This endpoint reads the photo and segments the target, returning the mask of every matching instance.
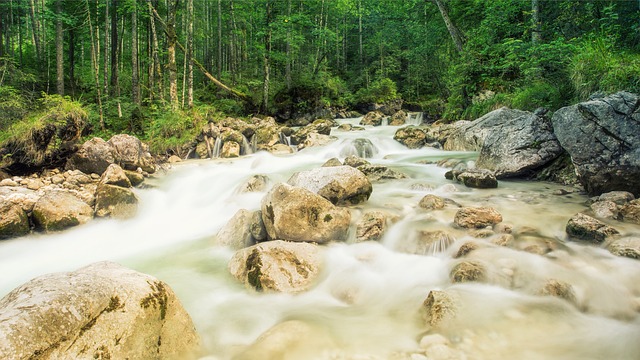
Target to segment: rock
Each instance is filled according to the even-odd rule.
[[[269,179],[266,175],[257,174],[252,176],[238,187],[235,192],[241,193],[254,192],[258,192],[265,191],[267,187]]]
[[[129,180],[132,186],[136,187],[144,182],[144,175],[136,171],[124,170],[124,172],[126,176]]]
[[[426,144],[426,136],[424,131],[420,128],[413,126],[407,126],[397,130],[394,136],[394,140],[395,140],[406,146],[411,149],[418,149],[422,147]]]
[[[275,155],[281,155],[294,153],[294,151],[291,147],[291,146],[279,143],[272,146],[267,149],[264,149]]]
[[[455,214],[454,222],[457,226],[468,229],[477,228],[482,228],[488,226],[492,226],[502,221],[502,216],[498,211],[490,207],[464,207]]]
[[[155,161],[151,156],[143,143],[137,137],[126,134],[118,134],[110,138],[108,142],[114,149],[114,153],[115,163],[119,164],[123,169],[130,170],[135,170],[139,167],[144,171],[148,173],[155,173]]]
[[[251,211],[244,209],[239,209],[234,215],[219,231],[215,238],[215,245],[228,247],[235,250],[241,249],[253,245],[255,242],[251,235],[252,213]]]
[[[543,288],[539,291],[539,295],[548,296],[553,296],[569,301],[569,302],[577,305],[577,299],[572,285],[563,281],[552,279],[547,281]]]
[[[438,196],[430,194],[428,194],[423,197],[418,204],[420,208],[428,210],[436,210],[443,209],[445,206],[445,200],[442,198]]]
[[[481,263],[477,261],[462,261],[455,265],[450,272],[450,278],[453,283],[474,282],[481,282],[487,280],[487,271],[485,266]]]
[[[240,156],[241,148],[239,143],[232,141],[227,141],[223,143],[221,152],[220,153],[220,157],[223,158],[233,158],[238,157]]]
[[[497,188],[498,184],[496,177],[491,170],[483,169],[468,169],[457,175],[458,181],[462,182],[465,186],[473,188]]]
[[[319,273],[322,259],[319,247],[315,244],[305,243],[296,243],[279,240],[274,240],[261,243],[242,249],[235,253],[228,265],[231,274],[246,285],[259,291],[264,291],[294,293],[301,292],[310,288],[313,282]]]
[[[460,127],[451,133],[444,145],[444,150],[477,151],[481,152],[477,162],[477,167],[492,170],[498,178],[504,178],[530,175],[537,169],[542,167],[556,158],[561,154],[562,149],[553,132],[553,128],[549,121],[532,113],[503,107],[493,111],[474,121]]]
[[[440,327],[446,324],[455,318],[460,306],[458,297],[454,294],[443,291],[435,290],[431,290],[423,303],[421,308],[426,324],[432,327]]]
[[[606,247],[613,255],[631,258],[640,260],[640,237],[636,236],[627,236],[619,239],[615,239],[608,243]]]
[[[590,208],[593,212],[596,217],[601,218],[617,219],[619,216],[619,211],[618,206],[615,202],[606,200],[604,201],[598,201],[590,205]]]
[[[196,154],[198,159],[204,159],[209,158],[209,147],[208,147],[206,142],[198,142],[196,146],[195,151]]]
[[[628,204],[621,207],[620,212],[623,221],[626,222],[636,224],[640,224],[640,198],[632,201]]]
[[[378,152],[377,147],[369,139],[363,138],[357,138],[352,140],[347,144],[350,146],[344,146],[340,152],[340,157],[345,157],[354,156],[364,158],[371,158],[375,156]]]
[[[403,179],[407,177],[406,175],[388,168],[388,167],[380,165],[365,165],[357,166],[357,169],[363,172],[367,177],[371,181],[377,181],[391,179]]]
[[[596,219],[581,213],[578,213],[569,220],[566,226],[566,231],[570,238],[598,243],[603,242],[607,237],[618,234],[620,233],[615,229]]]
[[[362,125],[367,125],[378,126],[382,125],[382,120],[386,117],[382,112],[378,111],[370,111],[362,118],[359,124]]]
[[[256,149],[268,149],[281,141],[281,130],[275,123],[271,124],[271,122],[269,125],[256,127],[255,136]]]
[[[132,217],[137,213],[138,199],[131,189],[110,185],[103,184],[97,187],[95,205],[95,216],[100,217],[111,217],[120,219],[124,219]]]
[[[66,191],[51,191],[42,196],[34,205],[32,217],[37,228],[47,231],[59,231],[74,226],[86,223],[93,218],[93,210],[88,204]]]
[[[335,166],[333,167],[323,167],[295,173],[287,182],[290,185],[304,188],[321,196],[330,201],[335,205],[355,205],[367,201],[373,189],[370,181],[361,171],[349,166]]]
[[[264,223],[262,219],[262,213],[261,209],[256,211],[252,212],[249,230],[254,240],[258,242],[268,240],[268,235]]]
[[[340,161],[339,159],[334,157],[326,161],[322,166],[323,167],[332,167],[341,166],[343,165]]]
[[[179,156],[173,155],[172,155],[168,158],[167,162],[171,164],[182,162],[182,160]]]
[[[13,203],[0,198],[0,239],[22,236],[28,234],[30,230],[29,221],[27,214],[19,204]]]
[[[100,138],[94,137],[83,144],[78,151],[69,158],[65,166],[69,170],[78,170],[84,173],[89,174],[93,173],[102,174],[107,168],[111,164],[115,162],[114,151],[113,147],[107,142]]]
[[[313,134],[316,134],[313,136],[316,140],[310,140],[310,143],[317,143],[319,139],[329,139],[331,128],[334,124],[332,121],[324,119],[319,119],[310,124],[299,129],[295,132],[291,134],[291,140],[292,144],[296,144],[299,146],[306,142],[309,137]],[[326,135],[324,136],[317,136],[319,135]]]
[[[631,201],[635,199],[635,197],[632,193],[625,191],[613,191],[601,194],[598,198],[598,201],[609,201],[613,202],[618,205],[624,205]]]
[[[363,165],[372,165],[368,161],[360,157],[354,155],[350,155],[346,157],[344,161],[344,165],[350,166],[356,168]]]
[[[398,245],[398,251],[412,254],[423,255],[433,255],[442,252],[448,248],[451,244],[455,242],[455,237],[450,234],[449,232],[441,230],[420,230],[408,239]]]
[[[12,187],[19,186],[19,185],[15,180],[8,178],[6,179],[2,179],[4,180],[0,181],[0,186],[7,186]]]
[[[491,244],[492,243],[499,246],[508,247],[512,245],[514,243],[515,239],[513,235],[509,234],[502,234],[497,237],[496,238],[491,240]]]
[[[303,142],[298,144],[298,151],[309,147],[324,146],[336,140],[337,138],[332,136],[315,133],[310,133]]]
[[[464,257],[468,254],[475,250],[476,250],[481,247],[476,243],[474,242],[466,242],[459,248],[457,253],[452,257],[458,259],[459,258]]]
[[[106,184],[118,186],[126,188],[130,188],[132,186],[131,182],[127,176],[124,171],[119,165],[115,164],[111,164],[105,171],[102,175],[100,180],[100,184]]]
[[[588,193],[592,195],[598,195],[604,192],[619,190],[632,192],[636,196],[640,196],[640,125],[640,100],[638,95],[626,92],[620,92],[603,98],[595,99],[559,109],[554,113],[552,120],[556,135],[561,145],[570,155],[580,181]]]
[[[386,229],[386,222],[387,218],[385,214],[379,211],[371,211],[364,213],[360,221],[358,222],[356,230],[356,242],[371,241],[377,241],[381,239]]]
[[[408,116],[406,112],[402,110],[399,110],[391,116],[391,120],[388,124],[392,126],[397,126],[404,125],[406,121]]]
[[[351,216],[348,209],[337,207],[324,198],[306,189],[281,183],[274,186],[263,199],[261,205],[262,216],[269,238],[292,241],[305,241],[321,243],[332,241],[344,241],[347,237]]]
[[[199,350],[199,340],[191,319],[169,286],[153,277],[107,262],[93,264],[73,272],[51,274],[38,277],[19,287],[0,300],[0,359],[193,359]]]

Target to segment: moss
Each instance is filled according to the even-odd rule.
[[[249,255],[245,263],[245,266],[247,270],[247,281],[249,285],[250,285],[258,291],[262,291],[263,287],[261,282],[262,274],[261,269],[262,263],[259,251],[257,249],[253,249],[253,251]]]
[[[330,222],[333,218],[330,214],[326,214],[324,218],[324,222]]]
[[[160,281],[151,282],[147,281],[151,288],[152,292],[140,301],[140,306],[146,309],[150,307],[159,309],[160,313],[160,319],[163,320],[165,319],[167,310],[168,302],[168,296],[165,284]]]

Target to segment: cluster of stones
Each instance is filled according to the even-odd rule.
[[[66,165],[67,171],[55,169],[25,177],[12,177],[0,181],[0,239],[26,235],[32,230],[45,231],[56,231],[83,224],[95,217],[127,218],[136,213],[138,199],[131,188],[140,185],[148,173],[155,171],[155,162],[139,139],[128,135],[117,135],[106,141],[96,137],[85,142],[75,154],[71,156]]]

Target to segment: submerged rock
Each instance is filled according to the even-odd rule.
[[[199,339],[191,319],[167,284],[152,277],[108,262],[101,262],[67,273],[57,273],[38,277],[19,287],[0,300],[0,358],[5,359],[188,359],[194,359],[199,351]]]
[[[631,258],[640,260],[640,237],[636,236],[630,236],[617,239],[613,240],[606,245],[606,248],[613,254],[619,256]]]
[[[236,192],[241,193],[254,192],[258,192],[265,191],[267,187],[269,180],[267,176],[258,174],[252,176],[243,183],[237,187]]]
[[[221,246],[226,246],[236,250],[244,248],[253,245],[254,241],[251,234],[252,212],[245,209],[239,209],[234,215],[219,231],[215,238],[214,244]]]
[[[363,172],[367,177],[371,181],[376,181],[398,179],[402,179],[407,177],[406,175],[391,169],[385,166],[381,165],[373,165],[365,164],[357,167],[357,169]]]
[[[626,222],[640,225],[640,199],[636,199],[625,205],[620,209],[620,213],[624,222]]]
[[[621,92],[602,98],[591,100],[557,110],[554,114],[552,120],[556,135],[561,145],[570,155],[580,181],[589,194],[598,195],[604,192],[619,190],[632,192],[635,196],[640,196],[640,135],[640,111],[640,99],[638,95],[626,92]]]
[[[423,197],[418,204],[420,208],[428,210],[434,210],[443,209],[445,206],[445,200],[442,198],[438,196],[430,194],[428,194]]]
[[[461,182],[466,186],[472,188],[497,188],[498,182],[495,175],[491,170],[483,169],[467,169],[460,173],[456,175],[457,180]]]
[[[554,296],[568,301],[573,304],[578,305],[576,295],[572,285],[563,281],[552,279],[547,281],[543,288],[539,292],[540,295],[547,296]]]
[[[317,194],[337,205],[354,205],[366,201],[369,197],[373,189],[370,181],[361,171],[349,166],[334,166],[332,167],[323,167],[295,173],[287,182],[290,185],[304,188]]]
[[[356,242],[371,241],[376,241],[381,239],[386,229],[387,216],[383,212],[377,211],[370,211],[363,214],[362,219],[358,223],[356,230]]]
[[[492,226],[502,221],[502,216],[498,211],[490,207],[464,207],[456,212],[454,222],[457,226],[468,229],[479,228],[483,228],[488,226]]]
[[[431,290],[422,305],[423,320],[425,320],[426,324],[432,327],[441,327],[455,318],[459,310],[460,305],[459,300],[456,295],[443,291]]]
[[[323,243],[331,241],[344,241],[347,237],[351,216],[348,209],[337,207],[324,198],[306,189],[281,183],[274,186],[263,199],[261,205],[262,216],[269,238],[274,240],[305,241]]]
[[[37,228],[47,231],[59,231],[74,226],[86,223],[93,218],[93,210],[89,205],[72,194],[66,191],[51,191],[40,197],[34,206],[32,216]]]
[[[487,280],[487,270],[485,266],[481,263],[477,261],[464,261],[455,265],[450,272],[450,277],[451,281],[455,283],[472,282],[481,282]]]
[[[322,259],[320,250],[317,245],[308,243],[296,243],[278,240],[261,243],[242,249],[235,253],[228,265],[231,274],[246,285],[259,291],[265,291],[295,293],[307,290],[312,284],[319,273]]]
[[[566,226],[566,231],[570,238],[598,243],[602,242],[608,237],[613,235],[620,234],[617,230],[594,218],[584,214],[578,213],[569,220]]]

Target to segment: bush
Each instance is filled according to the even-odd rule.
[[[29,105],[25,99],[23,98],[18,90],[9,86],[0,86],[0,131],[3,131],[8,128],[11,124],[25,116],[27,114]]]
[[[367,88],[362,88],[356,92],[354,101],[357,103],[382,103],[394,100],[399,98],[396,83],[392,80],[388,78],[382,78],[375,81]]]
[[[209,121],[213,121],[223,116],[213,108],[204,106],[199,106],[189,110],[180,110],[174,111],[164,108],[153,108],[146,129],[146,137],[145,141],[149,144],[150,150],[154,153],[165,153],[169,151],[180,155],[183,147],[196,139],[204,125]]]

